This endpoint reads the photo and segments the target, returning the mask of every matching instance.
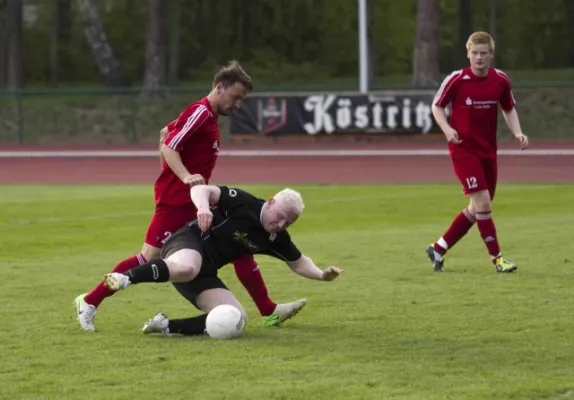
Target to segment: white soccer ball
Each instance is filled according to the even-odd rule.
[[[209,313],[206,320],[206,331],[209,336],[216,339],[231,339],[239,337],[245,331],[246,322],[239,309],[230,305],[221,305],[212,309]]]

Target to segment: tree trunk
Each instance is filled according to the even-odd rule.
[[[413,85],[418,86],[436,85],[438,82],[439,70],[438,47],[438,29],[440,0],[418,0],[417,11],[417,23],[413,59]]]
[[[22,0],[7,0],[6,13],[6,22],[7,50],[7,87],[10,91],[24,88],[24,80],[22,56]]]
[[[472,34],[473,23],[472,12],[472,0],[459,0],[459,40],[458,42],[457,55],[460,50],[460,56],[456,58],[463,64],[467,62],[466,51],[464,50],[469,36]]]
[[[497,19],[498,4],[498,0],[491,0],[490,3],[489,27],[489,32],[492,38],[496,41]],[[491,62],[491,66],[493,67],[496,65],[497,57],[494,57]]]
[[[0,89],[3,89],[6,85],[7,58],[7,45],[6,22],[6,0],[0,0]]]
[[[148,16],[146,52],[145,58],[146,62],[143,86],[143,94],[147,97],[151,97],[163,93],[165,89],[166,76],[165,37],[165,8],[163,0],[148,0]]]
[[[59,6],[60,0],[52,0],[52,20],[50,40],[49,63],[50,64],[49,71],[49,79],[50,85],[54,87],[57,86],[58,76],[58,63],[59,59],[58,55],[59,51]]]
[[[68,65],[72,62],[71,57],[70,43],[72,36],[72,8],[71,0],[58,0],[58,51],[57,55],[58,61],[58,65]],[[60,70],[56,79],[60,80]]]
[[[83,17],[87,42],[90,47],[100,73],[104,80],[105,85],[111,87],[120,87],[128,84],[121,67],[120,63],[114,55],[111,45],[108,43],[98,11],[97,6],[97,0],[77,0],[77,4]]]
[[[60,65],[66,65],[69,61],[69,42],[71,38],[71,7],[70,0],[52,0],[52,21],[50,45],[49,81],[51,86],[56,87],[60,78]]]
[[[567,47],[567,51],[569,55],[569,62],[571,66],[574,65],[574,3],[569,0],[564,0],[564,5],[567,15],[567,21],[570,21],[567,24],[565,41],[568,43]]]
[[[180,38],[181,16],[182,7],[181,6],[181,0],[172,0],[169,2],[170,12],[170,22],[169,45],[168,79],[168,86],[176,86],[178,82],[179,60]]]

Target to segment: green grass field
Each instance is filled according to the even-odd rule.
[[[1,330],[0,399],[345,399],[574,399],[573,270],[574,185],[500,185],[493,210],[503,251],[521,267],[516,274],[496,274],[475,228],[450,254],[444,274],[434,273],[423,250],[438,237],[466,202],[456,185],[338,186],[293,186],[303,193],[307,207],[302,218],[290,231],[299,248],[320,265],[336,264],[346,270],[339,280],[329,283],[304,280],[275,259],[258,257],[272,297],[283,302],[307,296],[307,309],[280,328],[264,328],[254,306],[228,266],[220,274],[251,314],[245,336],[235,341],[143,335],[140,330],[145,320],[160,310],[173,317],[197,314],[168,284],[141,284],[104,302],[96,318],[98,333],[86,334],[76,325],[73,297],[90,289],[116,262],[139,251],[154,204],[150,186],[47,186],[1,185],[0,196]],[[272,195],[278,187],[250,186],[252,192],[262,196]]]

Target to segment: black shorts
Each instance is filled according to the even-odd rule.
[[[195,226],[195,223],[192,227],[186,224],[175,232],[169,237],[161,248],[160,256],[163,260],[177,251],[184,249],[192,249],[198,251],[201,255],[203,260],[204,256],[200,235]]]
[[[179,250],[186,249],[192,249],[197,251],[201,254],[203,261],[199,274],[193,281],[185,282],[173,283],[173,285],[180,294],[199,309],[196,300],[197,296],[206,290],[218,288],[229,290],[217,274],[217,268],[210,266],[205,260],[203,250],[198,232],[194,229],[186,225],[174,233],[165,243],[161,250],[161,258],[165,258]]]

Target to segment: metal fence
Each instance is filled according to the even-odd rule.
[[[0,92],[0,144],[135,144],[156,143],[160,129],[176,117],[184,107],[208,93],[209,88],[172,88],[165,97],[147,101],[138,89],[116,90],[26,90],[15,92]],[[574,137],[572,128],[574,124],[574,86],[570,83],[516,87],[514,91],[524,131],[533,137],[553,139]],[[223,141],[229,138],[229,122],[227,118],[220,118]],[[304,92],[319,93],[328,91],[324,88],[315,88]],[[394,93],[399,88],[393,88]]]

